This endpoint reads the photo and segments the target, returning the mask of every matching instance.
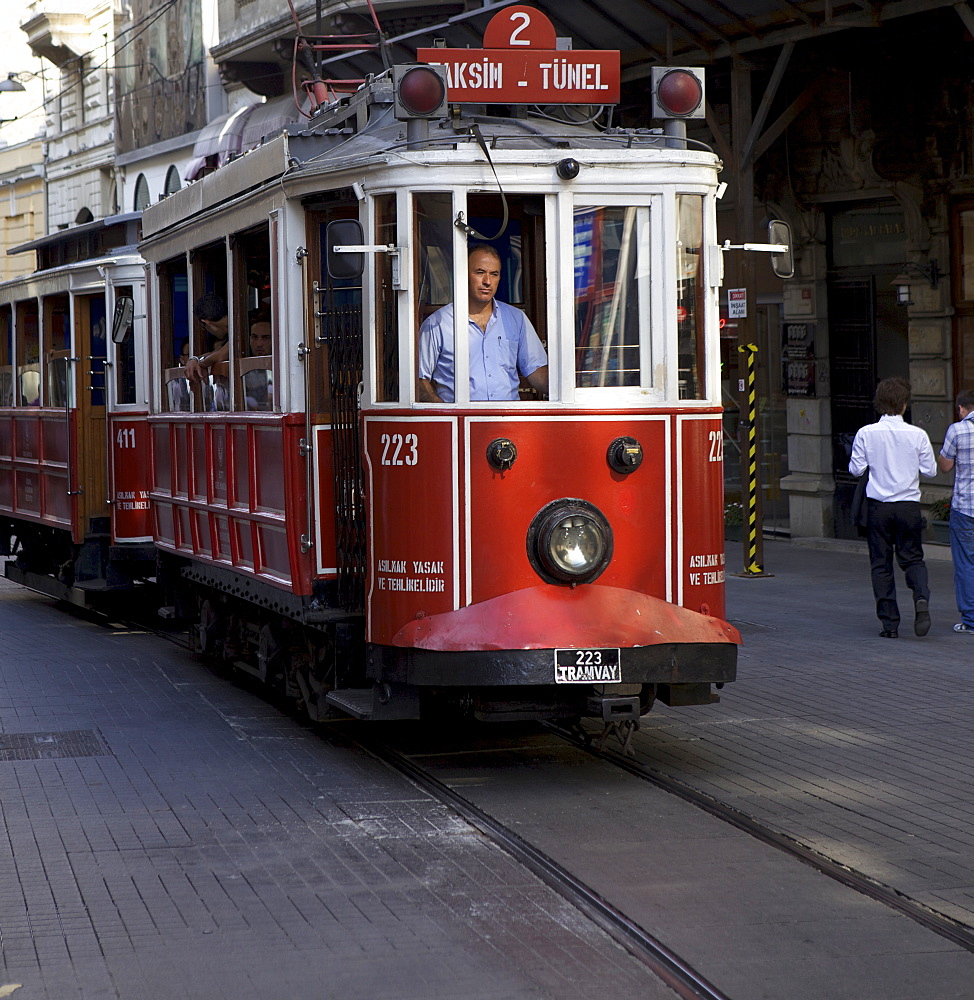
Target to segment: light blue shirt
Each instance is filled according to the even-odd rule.
[[[948,427],[940,454],[945,458],[954,460],[954,483],[951,509],[974,518],[974,412],[960,421],[953,423]]]
[[[540,340],[529,319],[521,310],[494,299],[492,313],[484,331],[473,319],[468,322],[470,400],[518,400],[519,375],[527,376],[547,364],[547,358]],[[454,402],[454,335],[453,303],[436,311],[423,322],[420,332],[418,376],[430,380],[443,402]]]

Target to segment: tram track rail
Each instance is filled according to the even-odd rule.
[[[633,956],[683,1000],[729,1000],[728,996],[711,983],[677,954],[543,852],[430,773],[406,755],[387,744],[357,738],[351,741],[410,780],[437,801],[448,806],[491,841],[504,850],[603,930],[609,937]]]
[[[591,755],[680,798],[741,831],[813,868],[822,874],[890,908],[967,951],[974,953],[974,929],[921,903],[904,893],[848,866],[763,823],[751,816],[671,776],[666,775],[613,750],[594,747],[591,742],[556,724],[543,723],[547,730]]]

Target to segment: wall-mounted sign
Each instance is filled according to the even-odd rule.
[[[727,314],[728,318],[747,318],[747,292],[745,288],[738,289],[728,289],[728,305]]]
[[[814,360],[793,360],[785,358],[783,362],[783,387],[786,395],[796,397],[814,397],[816,393],[816,366]]]

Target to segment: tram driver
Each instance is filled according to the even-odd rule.
[[[517,400],[521,375],[542,395],[548,394],[548,368],[545,350],[529,319],[521,310],[495,298],[501,274],[501,261],[497,249],[487,244],[476,244],[468,250],[469,372],[471,401]],[[418,383],[417,397],[420,402],[454,402],[454,331],[453,304],[449,303],[428,317],[420,328]]]

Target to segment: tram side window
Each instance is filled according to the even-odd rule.
[[[196,249],[192,254],[193,270],[193,295],[194,335],[191,345],[191,354],[205,358],[205,376],[201,386],[201,408],[205,411],[226,411],[230,409],[231,389],[229,330],[229,310],[235,306],[227,300],[227,255],[226,242],[222,240]],[[239,313],[234,316],[239,329]]]
[[[71,353],[71,320],[69,295],[52,295],[43,299],[43,334],[44,342],[42,356],[46,382],[46,390],[45,405],[57,407],[66,407],[68,400],[68,357]]]
[[[90,368],[84,369],[88,371],[89,385],[88,395],[92,406],[104,406],[106,402],[106,372],[105,363],[107,359],[107,316],[105,299],[103,294],[84,297],[79,303],[83,312],[78,321],[86,323],[89,341],[87,356],[90,360]]]
[[[700,399],[706,396],[704,373],[705,358],[704,339],[703,275],[701,268],[703,237],[703,197],[696,195],[678,195],[677,200],[677,300],[679,371],[679,399]]]
[[[12,311],[9,305],[0,306],[0,406],[12,406],[14,401],[13,339],[13,332]]]
[[[399,335],[397,291],[393,287],[393,259],[390,254],[382,253],[375,256],[376,265],[375,278],[377,337],[376,352],[376,399],[385,402],[394,402],[400,399],[399,372]],[[375,244],[380,245],[398,245],[396,210],[396,196],[392,193],[375,198]]]
[[[133,321],[130,320],[126,329],[117,331],[113,330],[113,336],[116,340],[115,347],[115,399],[120,404],[132,404],[137,402],[136,370],[136,348]],[[134,286],[116,286],[114,290],[116,303],[126,299],[134,299]]]
[[[187,412],[193,408],[190,385],[183,368],[187,356],[194,354],[189,323],[188,281],[186,261],[183,256],[164,262],[159,269],[160,369],[163,373],[165,406],[168,411]]]
[[[17,303],[16,307],[17,343],[17,369],[19,400],[19,405],[40,406],[40,365],[39,314],[37,300],[28,300]]]
[[[268,411],[274,409],[274,345],[275,337],[269,227],[264,225],[250,231],[235,234],[233,240],[233,262],[235,270],[235,301],[231,304],[234,311],[235,345],[233,366],[236,378],[235,410]]]
[[[577,388],[639,386],[650,383],[651,360],[649,356],[649,209],[641,207],[601,206],[576,209],[574,215],[574,268],[576,384]]]

